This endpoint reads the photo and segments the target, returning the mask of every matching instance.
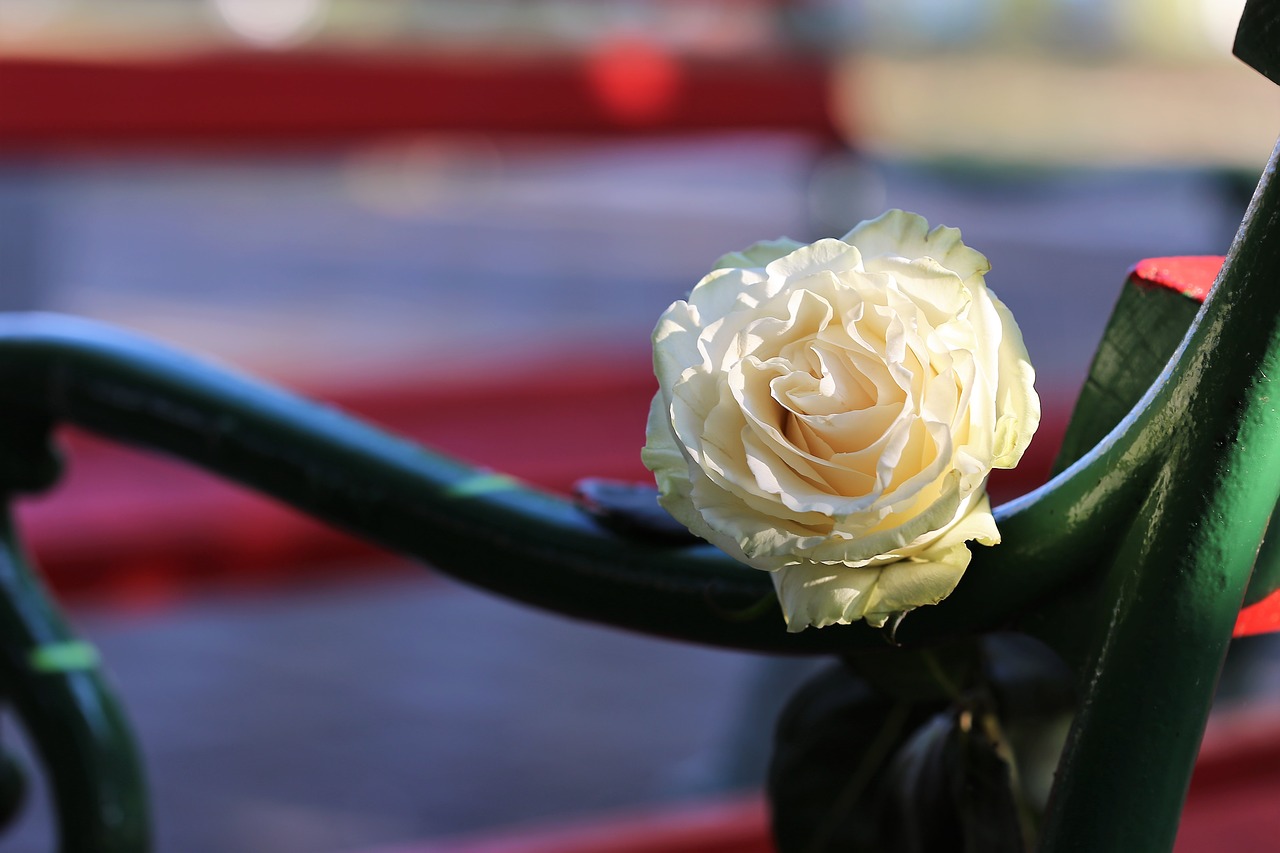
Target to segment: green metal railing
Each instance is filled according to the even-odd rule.
[[[1170,850],[1232,626],[1247,592],[1253,601],[1280,586],[1269,564],[1250,585],[1257,553],[1280,493],[1280,190],[1274,179],[1279,147],[1264,175],[1212,294],[1186,330],[1170,317],[1144,326],[1122,302],[1109,332],[1140,346],[1142,335],[1186,335],[1173,358],[1142,394],[1109,388],[1105,405],[1083,398],[1064,452],[1070,464],[1046,486],[996,510],[1004,545],[978,549],[956,593],[939,605],[914,612],[890,635],[863,624],[787,633],[766,574],[745,569],[706,545],[674,544],[644,532],[614,532],[577,504],[427,451],[335,411],[156,344],[89,322],[47,314],[0,317],[0,481],[9,497],[51,486],[61,468],[51,430],[70,423],[122,442],[173,456],[280,499],[316,517],[498,594],[564,614],[688,641],[761,652],[837,655],[883,698],[855,701],[875,731],[847,775],[858,782],[829,809],[861,810],[879,771],[902,766],[902,748],[917,749],[926,719],[942,720],[974,756],[974,713],[992,725],[1017,722],[998,679],[970,679],[969,640],[997,630],[1020,630],[1042,639],[1065,660],[1074,718],[1042,824],[979,842],[991,849],[1020,849],[1032,833],[1044,852]],[[40,585],[7,514],[0,528],[0,684],[33,738],[53,782],[63,851],[143,851],[149,849],[146,791],[128,726],[89,648],[76,640]],[[1244,15],[1237,52],[1266,73],[1280,64],[1280,2],[1251,0]],[[802,843],[781,830],[783,849],[828,849],[811,836]],[[963,806],[990,824],[995,797]],[[901,687],[918,669],[937,691]]]

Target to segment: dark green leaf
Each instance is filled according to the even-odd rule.
[[[1073,708],[1076,696],[1076,676],[1067,663],[1044,644],[1028,636],[1009,632],[999,632],[985,636],[982,644],[987,686],[991,692],[1002,720],[1015,720],[1056,714]]]
[[[890,647],[862,652],[848,656],[846,661],[850,668],[865,679],[880,693],[913,701],[953,700],[966,691],[980,674],[982,659],[981,646],[971,638],[962,638],[952,642],[919,649],[909,649]]]
[[[780,719],[768,785],[773,814],[773,828],[780,853],[885,853],[888,849],[879,820],[879,802],[884,793],[883,772],[891,756],[913,729],[938,710],[940,703],[914,703],[881,695],[846,668],[837,666],[821,673],[804,685],[791,701]]]
[[[977,705],[952,709],[935,716],[912,737],[896,755],[885,779],[889,820],[883,822],[890,832],[885,850],[908,853],[1021,853],[1029,847],[1028,828],[1015,791],[1012,756],[993,712]]]

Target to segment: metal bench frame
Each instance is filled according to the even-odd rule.
[[[1214,288],[1172,359],[1130,411],[1047,485],[996,510],[1005,544],[977,550],[961,587],[941,605],[917,611],[899,625],[893,640],[905,650],[1012,626],[1041,637],[1072,666],[1078,691],[1077,710],[1039,842],[1045,851],[1169,850],[1218,676],[1241,602],[1280,588],[1280,572],[1255,562],[1280,491],[1280,189],[1276,148]],[[174,456],[276,498],[352,533],[507,597],[573,616],[688,641],[763,652],[855,656],[885,650],[885,635],[864,625],[786,633],[765,574],[745,570],[708,546],[673,546],[610,532],[573,503],[442,457],[304,399],[124,333],[69,317],[14,315],[0,319],[0,481],[10,497],[52,486],[60,468],[51,430],[69,423],[122,442]],[[0,685],[28,729],[52,778],[64,851],[143,851],[150,844],[145,786],[129,728],[90,648],[76,639],[44,591],[7,512],[0,526]],[[1250,0],[1242,24],[1237,53],[1268,74],[1280,69],[1280,2]]]

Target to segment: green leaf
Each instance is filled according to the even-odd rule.
[[[1030,845],[1030,824],[1016,793],[1012,756],[993,711],[979,703],[946,711],[935,716],[906,743],[895,758],[886,777],[887,806],[893,818],[884,824],[893,830],[884,849],[906,853],[1023,853]]]
[[[942,703],[893,698],[877,692],[849,670],[838,665],[820,673],[798,690],[780,719],[768,781],[775,837],[780,853],[884,853],[890,849],[885,842],[885,829],[880,822],[880,803],[884,794],[884,772],[893,754],[917,726],[937,712]]]
[[[1038,811],[1042,808],[1074,697],[1072,672],[1045,647],[1022,635],[994,634],[980,644],[958,643],[926,650],[895,649],[883,654],[861,655],[814,677],[792,699],[780,721],[768,785],[780,853],[825,853],[843,851],[886,853],[1019,853],[1028,846]],[[1014,756],[1015,741],[1026,754]]]
[[[917,702],[936,700],[947,702],[956,699],[972,686],[980,675],[983,659],[982,647],[975,638],[967,637],[947,643],[916,649],[889,647],[847,656],[846,664],[882,694]]]

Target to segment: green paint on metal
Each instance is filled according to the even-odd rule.
[[[445,489],[445,494],[450,497],[457,498],[468,498],[521,489],[523,485],[516,479],[507,475],[496,473],[479,473],[451,485]]]
[[[0,656],[0,684],[4,685],[5,696],[27,732],[48,776],[58,827],[58,850],[64,853],[144,853],[151,849],[149,807],[145,777],[132,732],[115,695],[102,676],[93,647],[74,636],[28,562],[13,526],[7,506],[0,513],[0,647],[10,652]]]
[[[175,456],[278,498],[318,518],[502,595],[571,616],[685,640],[747,650],[795,653],[836,653],[884,648],[884,635],[862,623],[789,634],[772,608],[750,609],[773,593],[770,578],[705,545],[672,546],[626,538],[599,526],[572,501],[524,487],[427,450],[321,406],[162,346],[89,321],[49,315],[0,316],[0,404]],[[909,646],[1005,625],[1102,566],[1118,531],[1137,511],[1162,450],[1143,425],[1135,421],[1091,451],[1046,488],[995,511],[1005,543],[996,548],[976,548],[963,582],[946,602],[914,611],[898,626],[894,640]]]
[[[1186,334],[1200,307],[1201,301],[1166,287],[1154,287],[1131,276],[1126,282],[1109,320],[1074,409],[1053,472],[1058,474],[1091,450],[1130,413],[1168,364]]]
[[[1280,84],[1280,3],[1276,0],[1248,0],[1242,13],[1233,49],[1236,56],[1274,82]]]
[[[1137,416],[1140,431],[1160,449],[1161,460],[1147,484],[1139,513],[1126,517],[1116,532],[1103,588],[1101,623],[1095,625],[1093,655],[1082,676],[1083,696],[1056,778],[1053,804],[1044,826],[1041,851],[1163,851],[1171,848],[1220,669],[1260,543],[1280,493],[1280,421],[1269,401],[1280,397],[1280,289],[1273,286],[1280,272],[1280,185],[1273,179],[1280,151],[1278,146],[1214,289],[1173,366]]]
[[[34,671],[44,673],[61,673],[79,670],[93,670],[100,664],[100,656],[96,648],[91,644],[83,641],[72,640],[41,645],[30,652],[29,665]]]

